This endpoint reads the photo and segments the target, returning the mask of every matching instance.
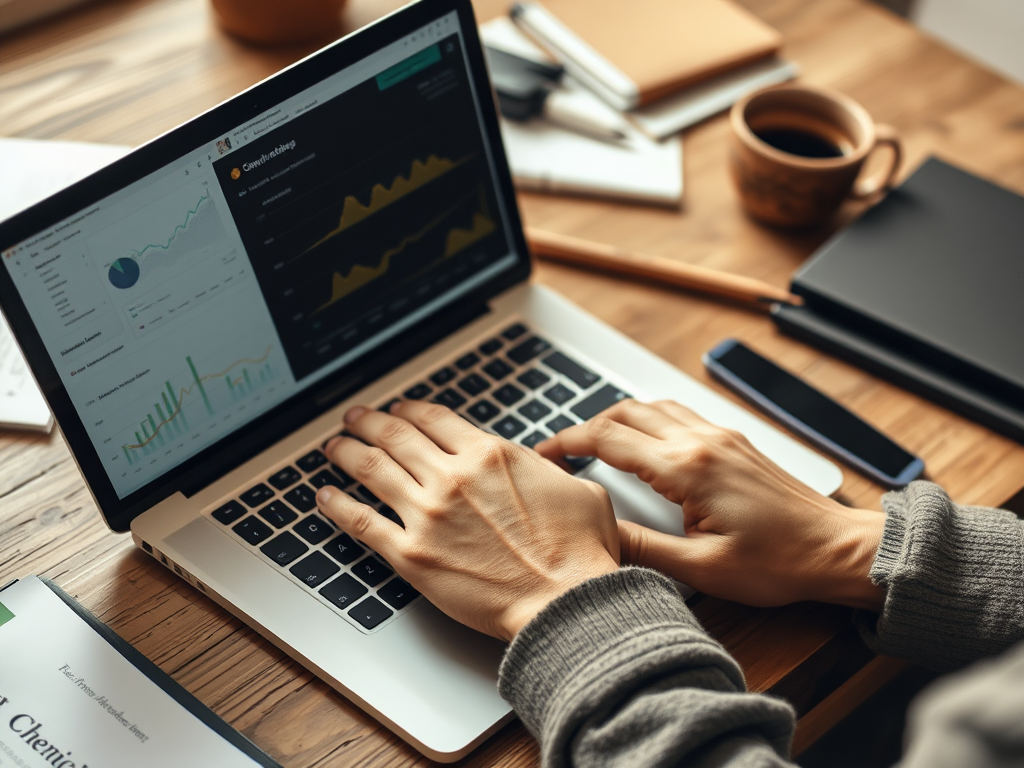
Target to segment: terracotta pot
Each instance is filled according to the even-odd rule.
[[[246,41],[267,45],[289,44],[337,37],[341,31],[340,13],[347,0],[211,0],[215,16],[221,27],[229,33]]]

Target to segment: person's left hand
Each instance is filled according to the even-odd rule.
[[[320,489],[316,500],[322,512],[348,533],[375,549],[410,583],[445,613],[468,626],[508,641],[552,600],[580,583],[619,568],[619,537],[607,492],[595,483],[574,478],[535,453],[479,430],[443,406],[414,401],[396,403],[390,415],[358,406],[345,414],[347,431],[358,438],[337,437],[325,447],[331,459],[399,513],[405,529],[334,487]]]

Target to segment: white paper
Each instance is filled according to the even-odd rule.
[[[516,185],[522,189],[602,196],[632,201],[677,206],[682,203],[683,185],[682,148],[681,140],[654,141],[639,130],[627,126],[628,138],[620,143],[599,140],[559,127],[539,117],[524,123],[502,119],[502,134],[509,162]],[[526,58],[545,60],[546,54],[530,40],[506,17],[500,17],[480,26],[481,36],[486,44]],[[566,76],[563,89],[586,92],[584,86]]]
[[[0,220],[9,217],[126,154],[128,147],[80,143],[0,138]],[[5,321],[0,317],[0,428],[24,428],[47,431],[52,427],[52,416]]]
[[[184,766],[216,766],[220,768],[251,768],[257,764],[192,715],[115,650],[42,582],[32,576],[0,592],[0,603],[14,616],[0,625],[0,768],[180,768]]]

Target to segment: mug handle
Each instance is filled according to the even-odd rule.
[[[869,153],[869,157],[883,145],[890,148],[892,155],[892,160],[889,169],[870,178],[857,181],[852,192],[852,198],[859,200],[867,200],[872,199],[889,190],[893,185],[902,160],[902,146],[894,128],[886,124],[877,124],[875,127],[876,137],[874,145]]]

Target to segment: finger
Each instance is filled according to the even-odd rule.
[[[655,438],[662,439],[670,439],[678,430],[680,425],[671,417],[664,412],[649,405],[630,398],[619,402],[597,415],[609,419]]]
[[[416,505],[405,502],[413,502],[422,486],[382,448],[367,445],[359,440],[351,437],[342,436],[333,439],[327,444],[325,451],[330,459],[348,474],[365,485],[377,496],[393,507],[400,505],[404,507]]]
[[[316,496],[317,506],[322,513],[344,531],[379,553],[389,562],[393,562],[405,532],[401,527],[378,513],[371,507],[357,501],[347,494],[331,486],[325,486],[318,491]]]
[[[674,401],[668,400],[664,400],[651,403],[651,407],[669,417],[680,424],[687,427],[695,427],[709,425],[709,422],[692,410]]]
[[[651,464],[655,457],[655,449],[660,444],[660,440],[600,415],[587,422],[566,429],[535,447],[542,456],[556,461],[565,456],[595,456],[608,464],[621,470],[636,474],[638,470]]]
[[[441,464],[448,455],[418,429],[407,421],[394,415],[357,406],[344,414],[348,432],[369,444],[382,448],[421,485],[439,473]]]
[[[391,410],[392,414],[405,419],[444,451],[452,455],[470,450],[479,445],[488,435],[443,405],[427,402],[406,400],[395,404]]]
[[[717,536],[690,538],[662,533],[628,521],[619,520],[618,525],[622,563],[652,568],[694,587],[703,583],[703,574],[717,544]]]

